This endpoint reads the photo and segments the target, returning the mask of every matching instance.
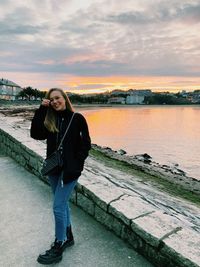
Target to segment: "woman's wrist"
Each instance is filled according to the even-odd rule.
[[[50,100],[48,99],[43,99],[41,105],[47,107],[49,107],[50,103]]]

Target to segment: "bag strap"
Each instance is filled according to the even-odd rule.
[[[67,133],[69,129],[75,114],[74,112],[73,114],[68,125],[66,130],[63,136],[57,149],[58,150],[61,148],[62,144]]]

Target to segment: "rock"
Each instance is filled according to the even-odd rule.
[[[116,152],[121,155],[127,154],[127,152],[125,150],[121,149]]]
[[[151,163],[151,159],[152,157],[146,153],[143,154],[135,155],[135,158],[138,160],[143,161],[143,162],[148,164]]]
[[[151,159],[152,157],[146,153],[142,154],[142,156],[146,159]]]
[[[149,164],[151,163],[151,160],[148,159],[144,159],[144,163]]]
[[[179,169],[175,169],[171,171],[174,172],[172,173],[179,174],[185,176],[186,176],[186,174],[183,170]]]
[[[104,150],[108,150],[111,151],[113,150],[109,147],[103,147]]]
[[[98,145],[94,143],[93,142],[92,147],[98,147]]]

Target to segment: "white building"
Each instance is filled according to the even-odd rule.
[[[126,104],[142,104],[144,100],[144,95],[140,95],[133,94],[129,95],[126,97]]]
[[[17,95],[22,89],[20,86],[13,82],[2,78],[1,80],[0,78],[0,99],[13,100],[15,100]]]
[[[125,98],[123,97],[112,97],[108,99],[108,103],[111,104],[125,104]]]

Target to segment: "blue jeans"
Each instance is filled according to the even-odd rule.
[[[71,225],[69,202],[69,201],[71,194],[77,182],[77,180],[75,180],[67,184],[62,184],[61,182],[62,174],[58,175],[54,175],[48,176],[51,187],[54,195],[53,208],[54,215],[55,221],[55,237],[56,237],[58,241],[63,241],[67,239],[66,232],[66,228]]]

